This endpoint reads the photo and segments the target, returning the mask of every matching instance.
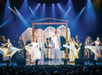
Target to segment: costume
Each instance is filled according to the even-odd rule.
[[[49,42],[45,42],[47,43],[44,43],[45,51],[45,57],[48,58],[49,54],[49,50],[48,45],[49,47]]]
[[[64,45],[62,46],[70,49],[69,54],[69,60],[70,62],[74,62],[75,60],[75,58],[80,58],[78,56],[78,52],[80,49],[81,48],[76,49],[74,43],[73,42],[69,44],[71,45]]]
[[[89,56],[92,57],[93,52],[91,51],[93,50],[91,50],[87,48],[85,50],[86,54],[85,52],[85,58],[88,52],[89,54]],[[89,42],[86,38],[85,44],[86,46],[92,43],[92,40],[89,40]]]
[[[24,58],[24,43],[22,39],[18,41],[19,43],[18,44],[18,48],[22,49],[22,51],[18,52],[17,53],[17,59],[22,58]]]
[[[5,61],[8,56],[12,56],[11,57],[18,51],[20,52],[20,50],[23,50],[18,48],[12,47],[12,44],[10,42],[7,46],[7,47],[0,48],[0,52],[3,56],[3,60]]]
[[[49,57],[50,59],[54,59],[55,52],[54,43],[50,43],[49,53]]]
[[[41,58],[41,53],[38,48],[38,43],[34,42],[32,42],[32,46],[25,46],[25,48],[31,55],[31,62],[35,62],[36,60]]]
[[[75,39],[75,41],[79,46],[80,44],[81,43],[79,39]],[[81,57],[81,51],[79,51],[78,56]],[[76,47],[75,45],[76,49],[78,49],[77,45]]]
[[[95,53],[94,61],[95,59],[96,61],[102,59],[102,46],[99,46],[100,42],[95,41],[95,46],[85,46],[85,48],[87,48],[91,50],[92,50],[93,53]]]

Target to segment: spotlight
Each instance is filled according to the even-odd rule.
[[[54,4],[55,3],[51,4],[54,5]]]
[[[40,3],[39,4],[40,6]]]
[[[45,5],[44,3],[43,5]]]
[[[56,4],[59,5],[59,3]]]

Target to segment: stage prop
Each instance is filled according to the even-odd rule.
[[[63,40],[64,38],[65,42],[64,40],[63,44],[67,43],[71,35],[70,34],[70,29],[68,27],[68,21],[67,20],[63,20],[50,18],[44,18],[46,19],[34,20],[32,22],[32,28],[29,28],[23,32],[21,36],[22,36],[22,39],[24,42],[25,45],[27,41],[31,41],[32,40],[33,42],[35,37],[37,39],[39,44],[39,48],[41,49],[41,54],[45,52],[42,50],[46,49],[44,47],[44,43],[46,42],[46,38],[51,38],[52,39],[54,34],[55,34],[56,29],[57,31],[57,32],[60,36],[60,41],[62,39]],[[63,48],[62,43],[62,41],[60,44],[61,48],[60,49],[62,50],[62,54],[61,52],[63,58],[68,58],[68,50],[66,47],[66,55],[64,55],[64,52],[62,46]],[[49,25],[46,29],[42,30],[43,29],[35,29],[35,25]],[[54,28],[54,24],[55,25],[59,25],[61,26],[57,27],[57,29]],[[47,22],[42,22],[42,23],[38,21],[42,21],[45,20],[46,21],[47,19]],[[43,54],[41,57],[44,58]],[[54,20],[54,22],[50,22],[53,20]],[[51,26],[52,24],[53,26]]]

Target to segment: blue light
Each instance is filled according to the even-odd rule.
[[[52,18],[53,18],[57,17],[55,15],[55,6],[56,5],[52,4]]]
[[[40,5],[40,4],[41,3],[37,4]]]
[[[75,19],[76,21],[77,22],[81,15],[85,9],[85,6],[80,12]]]
[[[87,21],[87,23],[92,21],[93,20],[89,21],[91,20],[89,19],[96,18],[96,16],[93,5],[91,1],[92,0],[87,0],[86,7],[87,7],[85,11],[85,21]]]
[[[36,12],[40,5],[40,3],[33,9],[34,13]]]
[[[28,26],[28,23],[27,22],[19,12],[16,8],[15,6],[14,8],[16,11],[19,17],[24,24]]]
[[[51,4],[54,5],[54,4],[55,3]]]
[[[61,11],[63,15],[65,13],[63,9],[59,3],[57,5]]]
[[[13,17],[9,17],[9,19],[4,22],[0,27],[0,28],[7,24],[8,23],[12,20],[13,20]]]
[[[35,19],[37,19],[37,18],[35,14],[31,8],[29,7],[30,10]]]
[[[9,17],[13,15],[12,14],[10,10],[9,11],[8,6],[10,6],[10,4],[9,0],[7,0],[5,8],[4,17],[3,21],[6,22],[4,21],[8,20]]]
[[[44,18],[45,16],[45,5],[44,3],[42,9],[41,14],[41,18]]]
[[[71,9],[71,6],[67,11],[64,16],[64,18],[67,17],[68,14]]]
[[[28,9],[28,4],[27,0],[24,0],[22,5],[19,11],[20,11],[21,14],[25,17],[27,17],[29,12]]]
[[[32,12],[34,13],[34,20],[36,18],[37,19],[36,13],[41,4],[39,2],[37,5],[33,10],[29,8],[32,14]],[[31,20],[32,16],[33,15],[31,14],[30,14],[27,19],[29,22]]]

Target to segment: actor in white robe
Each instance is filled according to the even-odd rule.
[[[36,60],[41,58],[41,53],[38,47],[38,43],[36,42],[36,38],[34,43],[33,41],[32,43],[27,45],[26,47],[25,45],[25,49],[31,54],[31,61],[34,65]]]
[[[99,45],[102,44],[99,40],[99,37],[96,38],[98,39],[89,45],[84,47],[90,49],[91,51],[92,49],[92,51],[95,55],[94,60],[98,61],[98,60],[102,59],[102,46]],[[95,46],[90,46],[94,44],[95,44]]]
[[[69,60],[70,62],[74,62],[75,60],[75,58],[79,58],[78,55],[79,49],[80,51],[80,46],[75,42],[73,38],[70,38],[70,42],[62,46],[70,49],[69,54]],[[75,45],[79,46],[78,47],[78,49],[76,49]],[[68,44],[70,45],[67,45]]]
[[[10,39],[8,39],[6,44],[1,47],[0,48],[0,52],[3,56],[3,60],[5,61],[8,56],[9,58],[10,63],[11,62],[11,58],[17,51],[21,52],[19,51],[23,49],[21,49],[13,47],[11,43],[10,44]],[[6,46],[8,47],[5,47]]]
[[[52,37],[53,42],[55,45],[55,49],[60,49],[60,36],[57,32],[57,30],[56,30],[54,35]]]
[[[57,30],[55,30],[55,33],[52,37],[53,42],[55,45],[55,56],[56,54],[55,59],[60,59],[61,58],[60,55],[60,46],[61,48],[60,41],[60,36],[57,32]]]

